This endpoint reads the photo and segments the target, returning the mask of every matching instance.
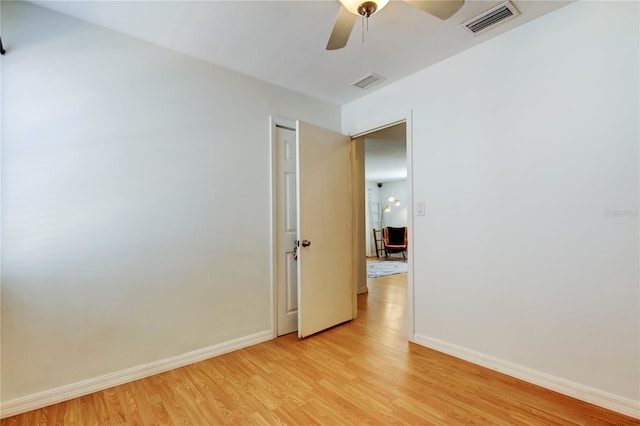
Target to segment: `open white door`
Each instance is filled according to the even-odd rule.
[[[355,294],[353,290],[353,254],[351,172],[351,146],[349,137],[299,121],[296,123],[297,144],[298,238],[300,246],[298,252],[298,335],[302,338],[352,319]]]

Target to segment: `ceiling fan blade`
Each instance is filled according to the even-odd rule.
[[[345,7],[341,5],[333,29],[326,47],[326,50],[334,50],[342,48],[346,45],[354,25],[357,18],[354,14],[350,13]]]
[[[454,15],[464,4],[464,0],[403,0],[406,2],[440,19],[445,20]]]

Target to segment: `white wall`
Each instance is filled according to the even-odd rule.
[[[364,131],[380,121],[411,109],[413,114],[413,200],[426,202],[426,216],[414,216],[415,340],[517,367],[541,377],[554,378],[575,389],[584,386],[583,397],[593,390],[640,413],[640,341],[638,212],[639,72],[638,2],[578,2],[509,32],[343,107],[343,131],[350,134]]]
[[[2,36],[9,53],[2,58],[2,358],[2,402],[265,331],[271,330],[270,249],[270,115],[297,118],[339,131],[340,107],[324,103],[128,37],[21,2],[2,2]]]

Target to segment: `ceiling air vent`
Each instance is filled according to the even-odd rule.
[[[461,27],[465,28],[473,34],[477,34],[493,27],[499,23],[504,22],[519,15],[518,11],[513,4],[507,1],[462,24]]]
[[[362,89],[366,89],[379,82],[384,80],[384,77],[374,73],[371,73],[350,84],[357,87]]]

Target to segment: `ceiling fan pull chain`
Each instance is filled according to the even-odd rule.
[[[369,28],[369,16],[367,15],[362,15],[361,21],[362,31],[362,43],[366,42],[365,41],[365,27],[367,32],[368,32]]]

